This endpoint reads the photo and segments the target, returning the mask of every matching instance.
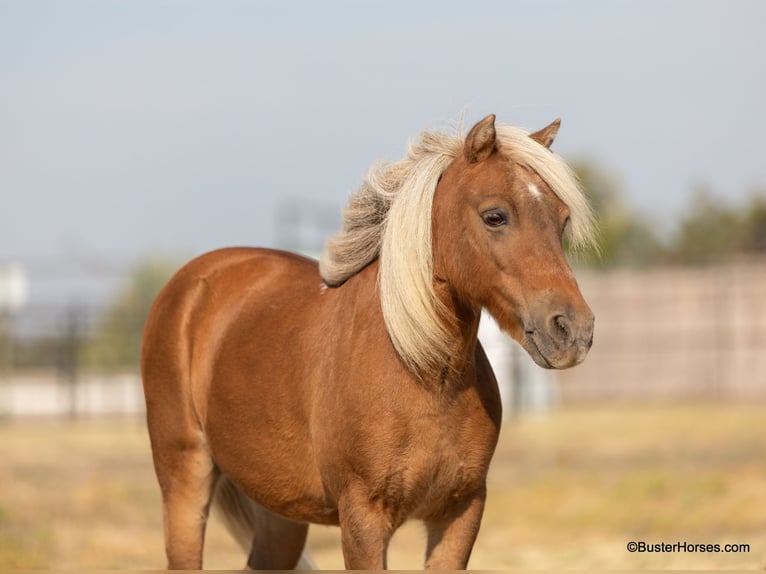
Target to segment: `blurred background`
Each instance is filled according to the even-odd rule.
[[[504,394],[506,422],[490,475],[488,512],[470,565],[475,568],[766,568],[766,319],[766,162],[764,156],[766,77],[763,73],[765,4],[755,1],[672,1],[356,2],[0,1],[0,457],[0,568],[158,568],[164,566],[159,498],[143,423],[143,398],[137,368],[143,323],[155,294],[179,266],[195,255],[226,245],[262,245],[316,254],[339,226],[341,208],[374,161],[400,159],[408,139],[425,129],[446,129],[495,113],[500,121],[534,130],[561,116],[564,121],[554,149],[575,165],[600,220],[601,252],[571,254],[581,288],[597,316],[595,345],[585,364],[563,373],[539,370],[486,319],[481,328]],[[749,552],[628,553],[630,541],[750,544]],[[240,568],[245,559],[215,521],[209,531],[207,567]],[[408,525],[392,542],[392,567],[419,568],[425,535]],[[343,567],[336,529],[314,528],[309,542],[320,568]]]

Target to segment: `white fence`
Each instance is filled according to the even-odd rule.
[[[557,372],[559,394],[563,402],[618,400],[650,400],[655,401],[689,399],[717,400],[721,399],[754,400],[766,399],[766,260],[702,268],[662,268],[646,270],[619,270],[597,273],[578,273],[581,289],[596,315],[594,345],[584,364],[568,371]]]
[[[137,415],[144,412],[144,399],[140,379],[136,374],[102,376],[84,375],[74,384],[69,384],[54,376],[19,376],[7,378],[0,378],[0,416],[31,416],[35,415],[58,416],[131,415]]]
[[[579,283],[596,316],[595,344],[584,364],[568,371],[545,371],[535,366],[522,349],[498,331],[490,317],[482,321],[480,336],[496,372],[507,415],[519,410],[544,410],[556,403],[616,401],[720,400],[766,400],[766,261],[704,268],[670,268],[578,273]],[[36,376],[11,373],[0,376],[0,416],[48,415],[52,416],[141,415],[145,408],[140,380],[137,374],[95,376],[80,372],[69,380],[52,369]]]

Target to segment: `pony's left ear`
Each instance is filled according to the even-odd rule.
[[[496,150],[496,145],[495,114],[490,114],[479,122],[471,129],[466,137],[464,151],[466,159],[469,163],[477,163],[489,157]]]
[[[561,124],[561,119],[557,117],[551,124],[544,128],[528,136],[548,149],[554,141]]]

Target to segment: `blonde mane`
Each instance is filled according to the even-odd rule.
[[[432,209],[434,193],[440,176],[464,148],[462,136],[426,131],[419,140],[409,143],[407,157],[397,162],[374,165],[362,185],[351,197],[343,215],[343,229],[330,240],[320,260],[320,273],[328,286],[339,286],[378,257],[380,262],[378,279],[382,312],[391,341],[404,363],[415,373],[437,373],[444,368],[453,339],[449,329],[450,318],[433,288]],[[529,137],[529,133],[518,128],[496,125],[496,146],[510,160],[534,170],[570,209],[569,237],[572,247],[579,248],[595,244],[595,232],[592,211],[571,168],[558,156]]]

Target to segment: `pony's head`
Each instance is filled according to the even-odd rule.
[[[581,363],[592,345],[594,316],[582,296],[563,251],[562,240],[567,228],[571,228],[573,243],[582,244],[592,240],[591,212],[570,169],[549,150],[559,127],[558,120],[539,132],[526,134],[514,129],[494,125],[495,116],[489,116],[474,126],[466,137],[463,150],[444,172],[435,192],[433,210],[434,278],[450,285],[459,299],[486,308],[506,331],[524,347],[538,365],[549,368],[566,368]]]
[[[523,346],[538,365],[548,368],[567,368],[583,361],[592,343],[594,316],[583,298],[563,252],[562,239],[567,232],[574,248],[594,242],[592,213],[571,169],[549,148],[559,128],[558,120],[535,134],[507,126],[496,126],[494,114],[478,122],[464,138],[438,133],[424,133],[418,142],[411,144],[407,159],[374,168],[344,213],[344,230],[331,240],[320,262],[320,270],[327,285],[338,285],[379,256],[379,285],[382,311],[391,340],[404,362],[416,372],[437,373],[448,363],[459,327],[454,305],[475,310],[486,308],[506,331]]]

